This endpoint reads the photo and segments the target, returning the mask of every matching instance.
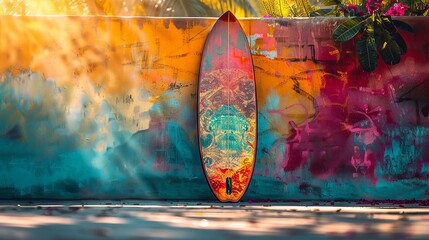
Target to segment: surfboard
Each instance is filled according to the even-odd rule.
[[[254,168],[257,144],[257,116],[256,87],[251,54],[247,38],[239,22],[231,12],[227,10],[215,23],[207,37],[202,56],[199,75],[198,96],[198,123],[199,147],[202,166],[208,183],[212,191],[220,202],[237,202],[242,198],[250,183]]]

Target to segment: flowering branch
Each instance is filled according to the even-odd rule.
[[[396,29],[399,28],[413,33],[413,28],[404,22],[397,20],[392,20],[390,16],[404,16],[409,9],[408,4],[393,2],[384,14],[382,12],[385,7],[382,0],[367,0],[364,8],[351,4],[345,5],[339,0],[325,0],[324,4],[336,5],[326,14],[331,15],[334,13],[337,15],[341,13],[346,16],[351,18],[339,25],[333,32],[333,39],[337,42],[345,42],[357,37],[356,50],[358,54],[359,62],[365,72],[372,72],[377,66],[378,59],[380,54],[384,62],[390,65],[394,65],[400,62],[401,55],[405,54],[407,50],[407,46],[401,35]]]

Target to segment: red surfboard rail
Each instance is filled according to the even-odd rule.
[[[239,22],[231,12],[227,11],[216,21],[207,38],[201,60],[198,90],[198,119],[199,147],[202,164],[206,178],[213,193],[222,202],[237,202],[242,198],[250,183],[255,164],[257,144],[257,116],[256,87],[253,68],[252,58],[247,38]]]

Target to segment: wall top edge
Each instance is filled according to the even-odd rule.
[[[75,17],[84,18],[106,18],[106,19],[110,18],[115,19],[113,18],[130,19],[178,19],[201,20],[215,20],[219,17],[167,17],[145,16],[117,16],[95,15],[0,15],[0,18],[6,17],[19,18],[26,18],[33,17],[37,18],[41,17],[52,18]],[[237,19],[242,20],[299,20],[320,19],[337,19],[335,20],[344,19],[348,19],[348,17],[329,17],[319,16],[317,17],[286,17],[282,18],[276,17],[237,17]],[[420,19],[427,18],[424,16],[398,16],[392,18],[396,19]]]

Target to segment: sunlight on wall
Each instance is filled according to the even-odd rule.
[[[213,0],[116,0],[0,0],[0,15],[14,15],[18,16],[27,15],[99,15],[122,16],[145,16],[184,17],[191,16],[196,17],[219,16],[224,12],[228,10],[232,11],[237,17],[248,17],[263,16],[263,11],[260,0],[253,0],[249,1],[239,0],[223,0],[221,1]]]

